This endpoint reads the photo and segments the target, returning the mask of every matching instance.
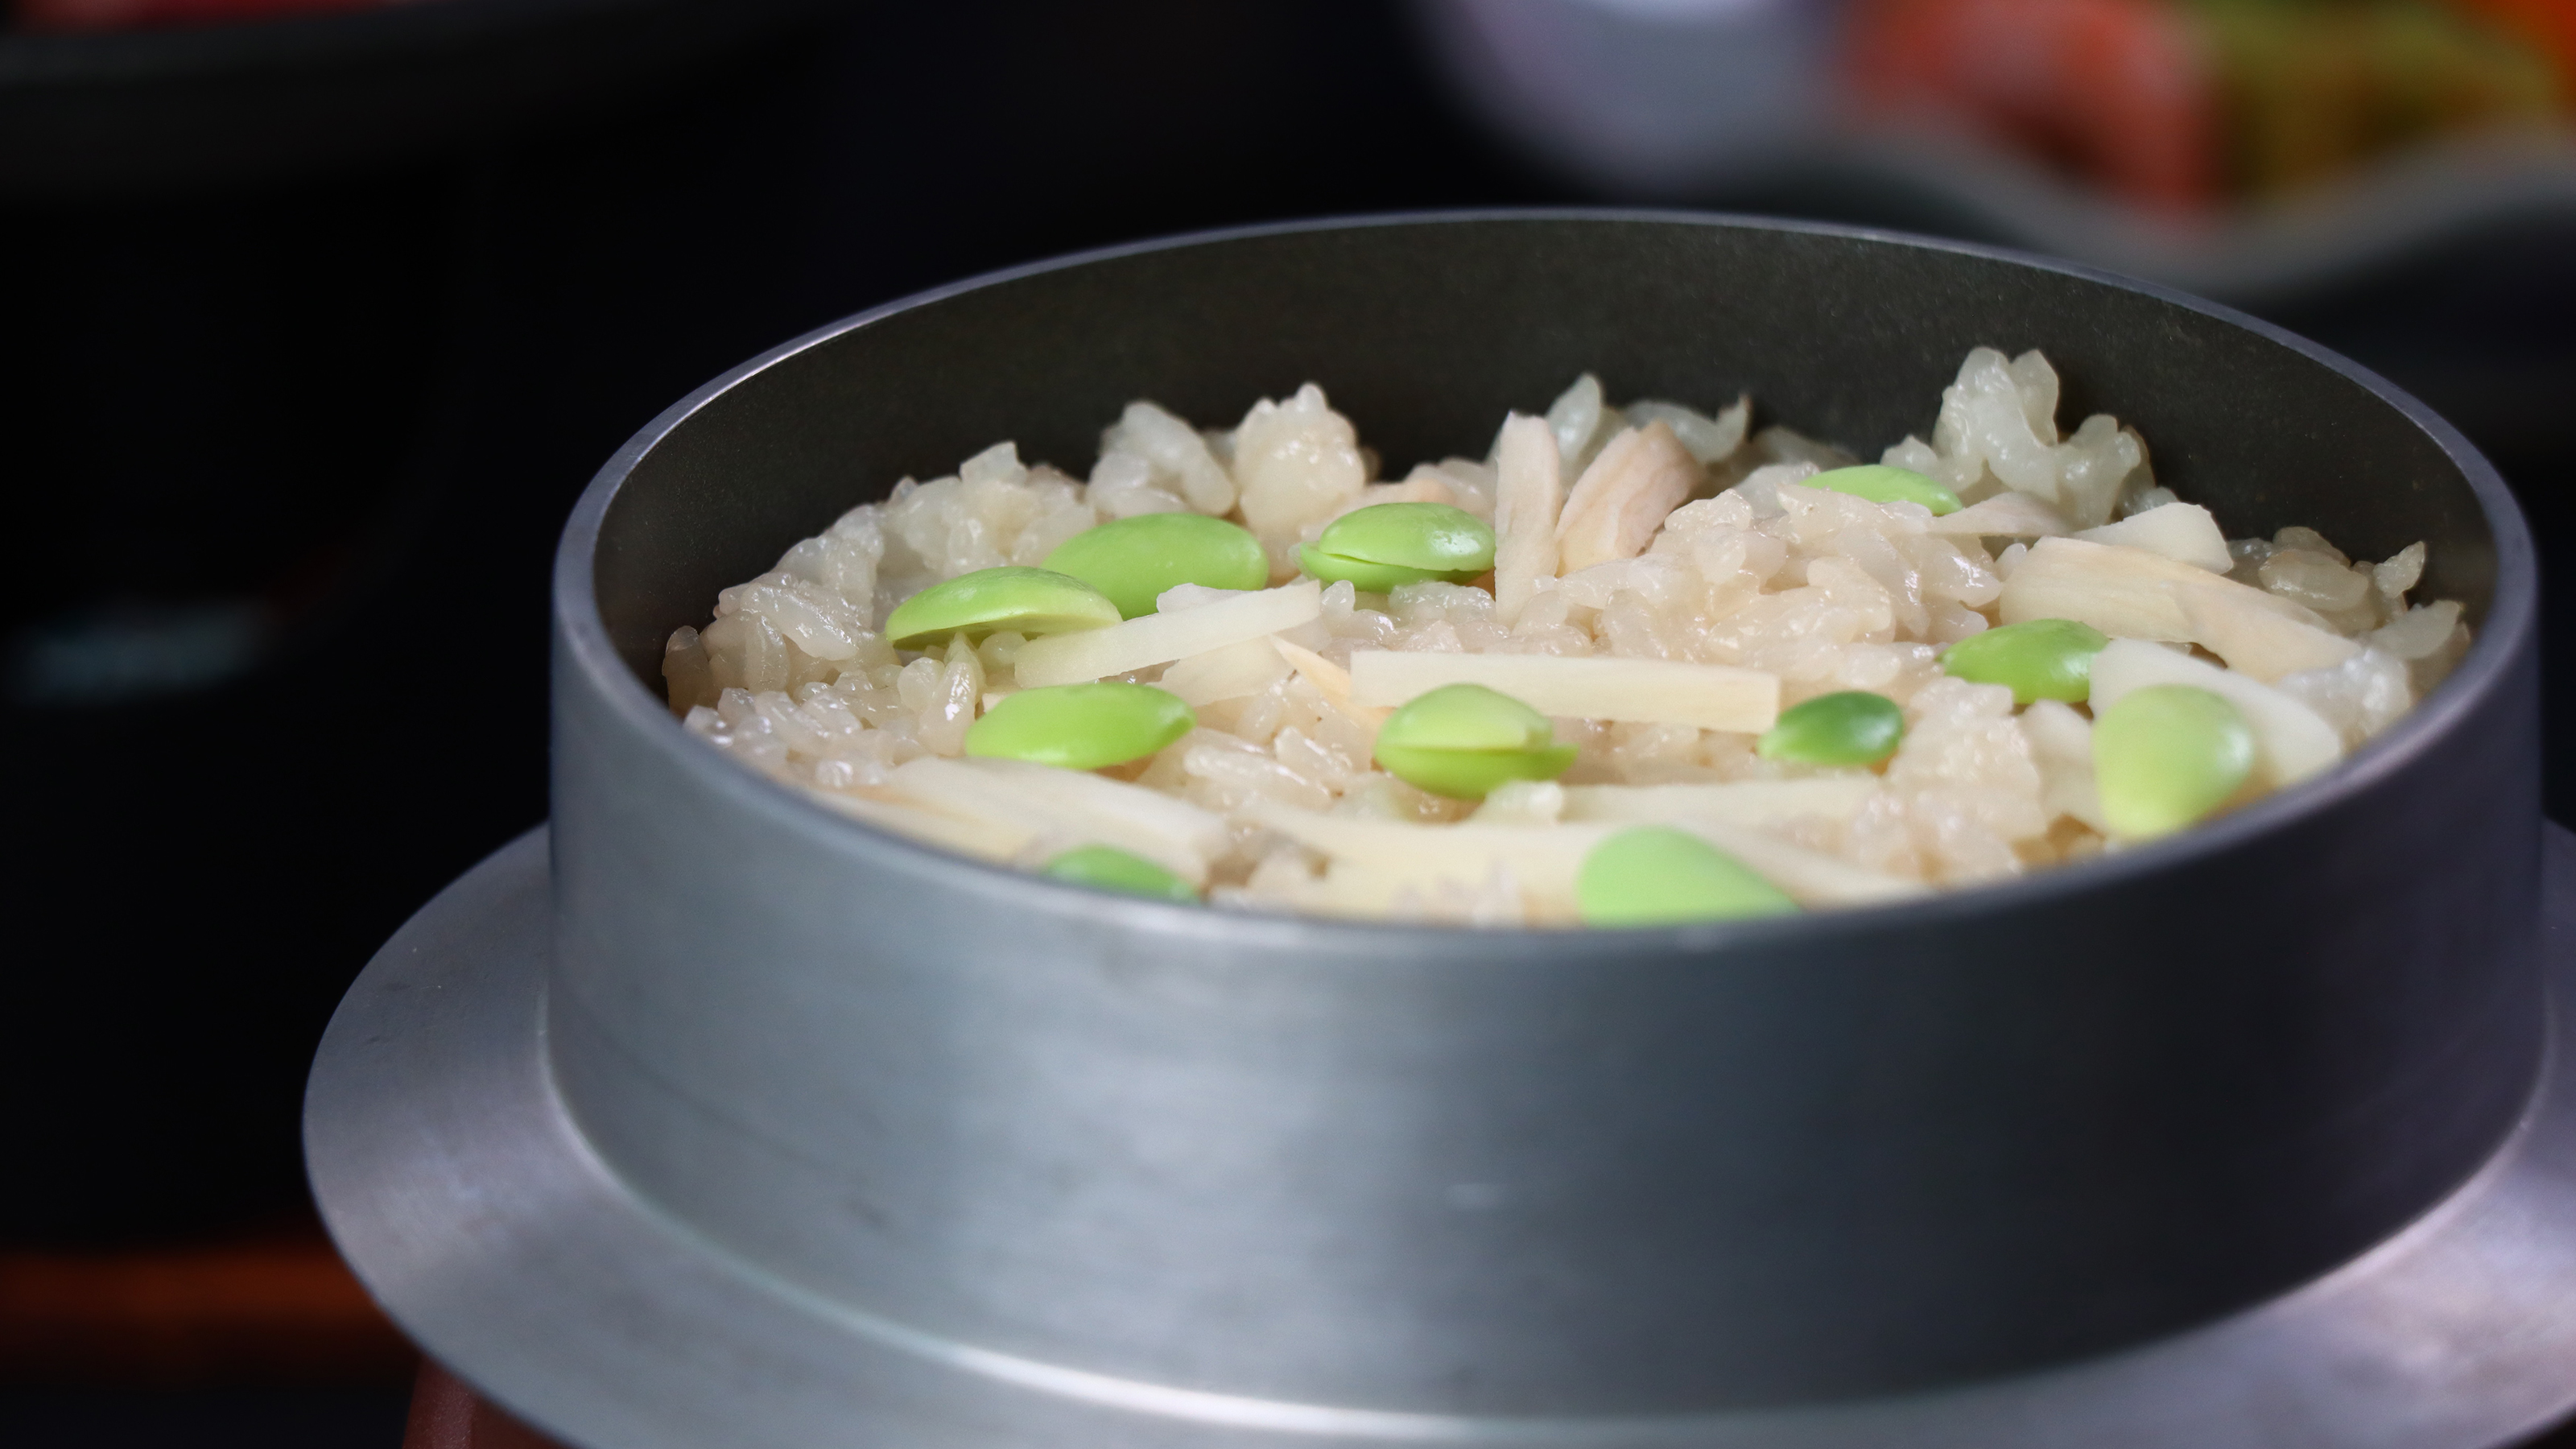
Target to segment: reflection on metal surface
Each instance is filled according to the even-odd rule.
[[[1933,1394],[1797,1409],[1643,1419],[1533,1420],[1390,1413],[1258,1400],[1120,1380],[962,1345],[790,1291],[676,1230],[600,1167],[549,1087],[539,1027],[549,910],[544,832],[523,838],[450,888],[378,955],[333,1022],[315,1070],[306,1126],[316,1189],[340,1245],[395,1316],[433,1352],[529,1418],[581,1442],[627,1449],[720,1441],[751,1446],[883,1444],[904,1433],[915,1446],[1470,1443],[1723,1449],[2104,1446],[2114,1449],[2214,1449],[2295,1444],[2323,1449],[2483,1449],[2510,1441],[2576,1404],[2576,1075],[2565,1070],[2576,1021],[2576,837],[2553,829],[2548,858],[2556,1064],[2523,1128],[2486,1169],[2418,1223],[2337,1272],[2248,1312],[2139,1349],[2061,1369]],[[954,1423],[924,1402],[948,1394],[974,1405]],[[936,1381],[961,1372],[990,1386],[978,1391]]]
[[[2493,1255],[2486,1202],[2522,1193],[2555,1221],[2569,1209],[2541,1174],[2491,1167],[2540,1080],[2541,1002],[2529,539],[2490,470],[2421,408],[2301,342],[2168,296],[2025,261],[1789,225],[1552,214],[1285,227],[1076,258],[860,316],[746,365],[665,414],[607,468],[567,527],[558,579],[551,909],[533,845],[463,883],[391,947],[345,1006],[313,1079],[315,1181],[353,1255],[406,1323],[516,1406],[602,1445],[879,1443],[1205,1449],[1259,1442],[1511,1441],[1599,1446],[2483,1445],[2562,1403],[2576,1340],[2576,1268],[2536,1250],[2487,1283],[2468,1385],[2413,1349],[2462,1274],[2434,1245]],[[1209,915],[1059,889],[881,836],[695,750],[643,684],[672,620],[730,560],[774,558],[780,524],[845,491],[852,456],[913,456],[978,427],[943,379],[1006,356],[973,406],[1027,420],[1024,446],[1084,447],[1094,386],[1171,387],[1181,407],[1330,355],[1352,394],[1405,398],[1398,453],[1436,452],[1493,398],[1536,394],[1573,360],[1611,356],[1695,393],[1741,383],[1854,439],[1917,425],[1898,388],[1999,328],[2070,355],[2100,394],[2153,399],[2167,458],[2211,460],[2208,493],[2431,540],[2482,612],[2482,640],[2450,684],[2341,773],[2172,844],[1981,892],[1712,937],[1650,930],[1587,936],[1580,961],[1547,937]],[[2393,1255],[2342,1268],[2449,1198],[2444,1224]],[[1102,334],[1146,359],[1117,381],[1090,365]],[[1453,1207],[1458,1183],[1508,1187],[1495,1212]],[[2546,1115],[2507,1162],[2545,1162]],[[1840,307],[1820,347],[1815,299]]]

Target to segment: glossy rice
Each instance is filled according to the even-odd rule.
[[[674,633],[664,658],[671,705],[689,732],[752,768],[873,824],[943,847],[1031,869],[1075,846],[1105,843],[1163,864],[1219,906],[1495,926],[1573,924],[1572,875],[1588,847],[1628,822],[1671,822],[1703,833],[1810,908],[1865,904],[2076,862],[2109,848],[2093,787],[2087,712],[1944,676],[1940,650],[2023,612],[2065,613],[2067,595],[2140,622],[2124,670],[2209,667],[2223,692],[2284,741],[2279,785],[2313,774],[2384,728],[2438,682],[2469,641],[2457,603],[2409,603],[2426,561],[2421,543],[2378,561],[2354,561],[2311,529],[2177,546],[2179,513],[2128,523],[2181,502],[2156,484],[2145,439],[2103,414],[2060,432],[2057,378],[2045,358],[1976,349],[1942,395],[1931,438],[1905,437],[1879,459],[1946,483],[1970,508],[1948,517],[1803,486],[1816,472],[1860,460],[1782,427],[1752,428],[1746,399],[1707,411],[1659,400],[1613,408],[1588,374],[1486,456],[1422,463],[1394,482],[1317,385],[1255,405],[1233,428],[1208,430],[1140,401],[1107,426],[1087,479],[1024,459],[1002,442],[927,483],[909,479],[787,550],[774,570],[721,593],[709,624]],[[1422,583],[1382,596],[1325,586],[1304,622],[1112,677],[1169,688],[1197,709],[1197,728],[1145,762],[1093,774],[962,756],[978,710],[1015,688],[1016,634],[921,654],[894,650],[880,632],[891,608],[926,585],[989,566],[1038,564],[1071,535],[1116,517],[1188,509],[1240,521],[1262,541],[1277,586],[1298,587],[1294,550],[1352,508],[1405,499],[1454,504],[1496,526],[1497,574],[1476,584]],[[1843,689],[1877,691],[1903,706],[1907,728],[1895,756],[1873,769],[1815,767],[1760,758],[1754,731],[1664,720],[1554,719],[1580,755],[1558,782],[1509,784],[1479,804],[1427,795],[1370,763],[1378,709],[1351,693],[1352,658],[1369,652],[1601,656],[1727,666],[1776,678],[1778,707]],[[1187,585],[1161,598],[1174,615],[1237,597]],[[2146,593],[2089,599],[2132,575]],[[1374,658],[1363,676],[1406,666]]]

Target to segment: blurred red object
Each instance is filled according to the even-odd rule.
[[[159,1385],[376,1381],[408,1373],[415,1353],[368,1296],[316,1223],[207,1244],[102,1252],[0,1250],[0,1381]]]
[[[2168,212],[2201,210],[2217,199],[2220,185],[2216,87],[2186,21],[2155,0],[1859,0],[1849,16],[1848,78],[1863,115],[1880,122],[1943,121],[2058,161],[2135,203]]]
[[[381,8],[405,0],[19,0],[14,9],[15,20],[24,28],[57,31],[91,31],[225,22],[301,14]]]
[[[2457,4],[2485,17],[2507,31],[2518,35],[2550,55],[2567,91],[2576,92],[2576,0],[2453,0]]]

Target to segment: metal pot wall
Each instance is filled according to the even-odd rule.
[[[676,406],[607,467],[567,529],[558,571],[548,1060],[589,1151],[690,1237],[805,1299],[935,1348],[1138,1390],[1395,1414],[1635,1418],[1874,1395],[2009,1372],[2144,1341],[2260,1300],[2382,1242],[2474,1172],[2517,1120],[2540,1069],[2537,737],[2530,540],[2493,472],[2445,425],[2351,366],[2240,316],[2080,271],[1864,233],[1689,218],[1555,215],[1284,228],[1111,253],[932,294],[791,343]],[[2113,410],[2155,444],[2160,478],[2246,533],[2306,522],[2368,557],[2429,540],[2428,593],[2468,602],[2480,643],[2435,697],[2333,775],[2178,839],[2030,880],[1877,911],[1676,932],[1494,933],[1248,917],[1114,899],[967,862],[859,826],[744,771],[683,735],[654,694],[661,638],[849,504],[1010,436],[1028,457],[1087,463],[1094,429],[1134,395],[1207,419],[1318,379],[1393,461],[1480,449],[1502,408],[1533,409],[1584,368],[1633,393],[1713,401],[1748,389],[1773,415],[1868,452],[1922,428],[1960,355],[1975,344],[2044,349],[2067,379],[2066,415]],[[929,1411],[975,1421],[973,1389]]]

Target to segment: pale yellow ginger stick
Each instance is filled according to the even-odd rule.
[[[2074,619],[2115,638],[2195,643],[2221,656],[2241,673],[2266,682],[2287,673],[2335,666],[2358,652],[2358,647],[2334,633],[2321,616],[2298,604],[2190,564],[2136,547],[2070,538],[2040,539],[2006,582],[1997,604],[2006,624],[2046,618]]]
[[[1626,657],[1362,650],[1353,652],[1350,674],[1353,699],[1373,706],[1398,707],[1436,688],[1471,683],[1506,694],[1550,716],[1682,724],[1756,734],[1777,723],[1782,687],[1777,675],[1733,666]]]
[[[1278,653],[1324,697],[1327,703],[1357,723],[1372,730],[1383,724],[1391,710],[1357,704],[1352,697],[1350,675],[1344,669],[1318,654],[1273,635],[1270,641]]]
[[[1022,688],[1088,682],[1182,659],[1306,623],[1320,616],[1320,585],[1313,579],[1302,579],[1285,586],[1241,594],[1180,612],[1150,614],[1109,626],[1034,639],[1022,646],[1014,662],[1015,681]]]
[[[1707,820],[1759,828],[1775,827],[1803,819],[1848,821],[1881,792],[1877,778],[1864,774],[1850,777],[1633,785],[1580,785],[1563,787],[1563,819],[1570,822],[1674,823]]]

